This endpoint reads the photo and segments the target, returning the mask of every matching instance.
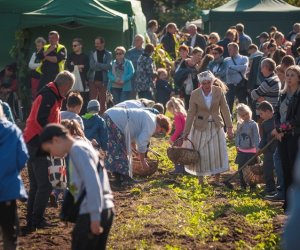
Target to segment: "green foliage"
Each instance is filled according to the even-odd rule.
[[[15,61],[17,65],[17,69],[18,69],[16,74],[17,76],[18,88],[18,96],[21,100],[23,107],[27,111],[31,105],[30,90],[28,87],[29,86],[28,79],[28,67],[29,51],[28,51],[30,40],[30,34],[28,30],[24,29],[22,30],[18,30],[15,34],[15,43],[10,51],[10,54]]]

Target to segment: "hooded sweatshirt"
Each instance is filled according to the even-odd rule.
[[[25,164],[28,158],[28,154],[26,146],[21,132],[19,128],[15,125],[9,121],[0,119],[0,160],[1,164],[0,179],[0,202],[14,200],[21,198],[27,198],[27,196],[23,183],[21,179],[20,172],[25,166]]]
[[[87,139],[91,140],[95,139],[100,146],[102,150],[106,151],[107,149],[107,144],[108,140],[107,129],[105,121],[97,114],[90,113],[86,113],[86,114],[82,116],[82,118],[84,126],[84,133]]]
[[[62,104],[63,97],[60,94],[57,86],[55,82],[51,82],[45,86],[38,94],[32,105],[31,111],[29,116],[26,122],[26,126],[24,130],[24,136],[25,142],[30,144],[33,146],[37,146],[38,142],[38,137],[42,130],[44,126],[50,123],[60,123],[61,119],[60,111]]]

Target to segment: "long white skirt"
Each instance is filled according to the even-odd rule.
[[[200,155],[200,160],[197,164],[189,165],[185,165],[185,171],[193,175],[202,176],[213,175],[227,171],[229,168],[227,149],[225,135],[223,128],[217,128],[214,122],[209,122],[207,127],[204,131],[200,131],[192,127],[191,131],[188,137],[193,143],[196,149]],[[189,141],[185,141],[183,147],[193,148]]]

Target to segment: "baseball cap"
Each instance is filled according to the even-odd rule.
[[[264,38],[268,39],[269,38],[269,34],[267,32],[263,32],[258,36],[255,38]]]

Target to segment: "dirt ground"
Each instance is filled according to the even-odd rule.
[[[121,191],[114,191],[116,210],[116,215],[108,247],[110,249],[221,249],[237,249],[234,242],[239,241],[247,242],[248,246],[255,245],[253,236],[259,233],[255,227],[250,227],[246,224],[244,219],[229,206],[224,209],[218,215],[214,223],[215,226],[228,228],[229,232],[223,236],[219,236],[218,241],[216,241],[211,237],[202,242],[191,236],[176,234],[166,226],[162,224],[152,223],[144,224],[143,228],[136,234],[130,238],[122,237],[119,227],[126,225],[130,220],[134,219],[138,220],[140,218],[135,214],[137,207],[141,204],[145,205],[145,200],[141,201],[129,188]],[[66,225],[59,220],[59,208],[52,208],[48,207],[46,213],[46,219],[52,223],[53,227],[26,234],[19,237],[20,249],[39,249],[43,250],[58,249],[70,249],[72,225]],[[159,193],[160,200],[155,195],[151,198],[149,193],[148,201],[156,211],[163,211],[168,209],[162,200],[170,198],[169,190],[163,188]],[[286,219],[284,215],[277,215],[274,219],[273,223],[275,232],[280,234],[284,223]],[[227,201],[220,187],[217,191],[216,196],[214,200],[207,200],[207,204],[214,204],[216,201],[219,204],[226,204]],[[19,215],[21,229],[25,225],[26,203],[19,203]],[[176,184],[176,180],[171,177],[156,175],[156,178],[160,178],[163,184],[168,185],[172,183]],[[170,242],[178,247],[174,248],[165,248]],[[23,176],[26,183],[26,172],[24,171]],[[242,228],[242,233],[235,229]],[[141,244],[147,240],[148,244]],[[275,206],[280,206],[280,204],[272,204]],[[145,186],[143,191],[148,190]],[[147,183],[139,186],[147,185]],[[184,207],[184,202],[181,203]]]

